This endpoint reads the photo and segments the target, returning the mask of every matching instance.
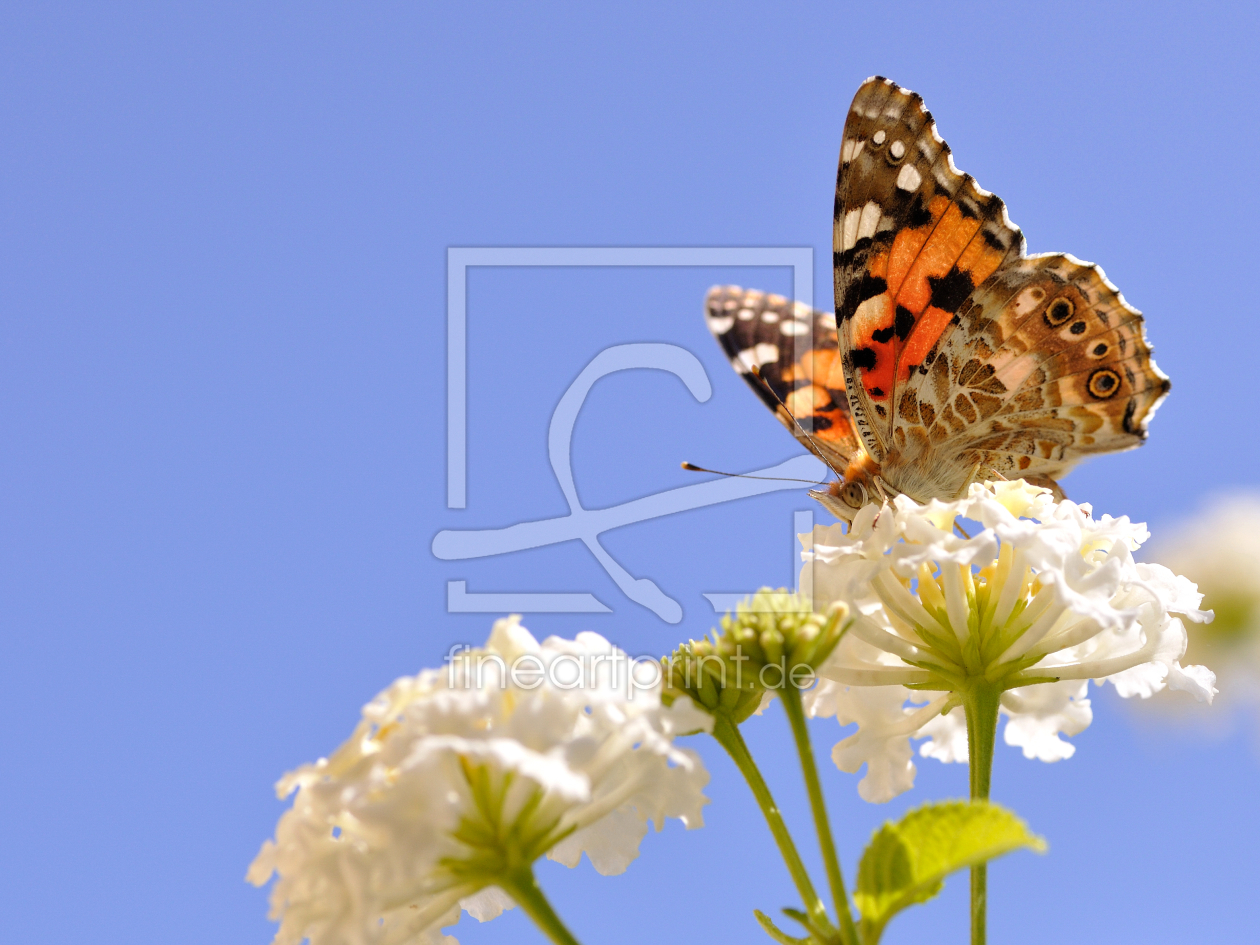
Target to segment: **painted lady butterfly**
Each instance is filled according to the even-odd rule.
[[[1171,385],[1152,359],[1140,317],[1098,267],[1067,254],[1026,255],[1023,234],[1009,220],[1004,203],[957,169],[920,96],[877,76],[859,88],[845,123],[835,198],[833,244],[836,315],[818,312],[774,295],[727,286],[709,291],[707,322],[737,369],[801,442],[839,475],[826,491],[811,491],[831,512],[846,520],[871,499],[901,492],[919,501],[959,497],[973,480],[1020,477],[1063,493],[1055,481],[1088,455],[1132,449],[1144,442],[1148,422]]]

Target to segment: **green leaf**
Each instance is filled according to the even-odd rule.
[[[947,874],[976,865],[1023,847],[1043,852],[1046,842],[1030,832],[1024,822],[1004,808],[985,802],[954,801],[926,805],[906,815],[900,822],[885,824],[873,837],[860,862],[854,900],[862,916],[863,940],[870,945],[878,941],[887,922],[898,912],[914,904],[926,901],[938,893]]]

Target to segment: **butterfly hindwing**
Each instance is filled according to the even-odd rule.
[[[1058,478],[1087,455],[1135,448],[1145,439],[1147,423],[1171,385],[1153,361],[1140,313],[1129,305],[1098,267],[1062,253],[1022,259],[995,274],[973,294],[959,315],[958,328],[940,342],[928,371],[919,375],[900,400],[894,441],[905,456],[931,447],[962,468],[976,464],[1002,475]]]
[[[851,428],[834,317],[772,294],[730,286],[711,289],[706,300],[706,321],[736,370],[800,442],[835,469],[842,471],[853,454],[860,448]]]

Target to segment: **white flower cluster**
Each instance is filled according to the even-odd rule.
[[[1188,657],[1210,660],[1219,674],[1221,694],[1227,708],[1260,705],[1260,495],[1237,494],[1219,497],[1193,519],[1161,536],[1154,551],[1160,559],[1195,582],[1217,617],[1210,626],[1191,629]]]
[[[967,760],[967,730],[962,705],[969,687],[983,685],[1001,693],[1001,711],[1009,717],[1004,741],[1045,762],[1069,757],[1075,749],[1058,736],[1077,734],[1091,723],[1087,681],[1111,681],[1121,696],[1148,696],[1165,687],[1185,690],[1208,702],[1215,693],[1213,674],[1202,666],[1181,667],[1188,636],[1180,618],[1209,621],[1194,584],[1160,565],[1135,562],[1132,552],[1149,536],[1144,526],[1108,516],[1094,520],[1089,506],[1054,500],[1048,491],[1020,482],[974,484],[964,499],[921,505],[902,495],[884,506],[867,505],[846,530],[838,524],[801,536],[805,547],[802,589],[819,609],[837,600],[847,603],[857,619],[819,673],[823,680],[808,696],[809,711],[859,728],[836,746],[832,757],[843,771],[868,767],[858,791],[868,801],[883,802],[913,786],[912,737],[929,737],[919,753],[946,761]],[[973,538],[955,531],[962,519],[983,527]]]
[[[584,851],[599,873],[620,874],[635,857],[650,820],[659,831],[666,817],[678,817],[689,829],[701,826],[707,773],[695,753],[672,746],[674,734],[708,728],[712,719],[686,699],[664,707],[658,687],[646,691],[618,685],[611,668],[627,665],[626,656],[597,634],[585,632],[572,641],[551,637],[540,644],[515,618],[497,621],[485,649],[468,652],[447,669],[401,678],[365,707],[355,732],[332,756],[287,774],[276,787],[280,797],[295,796],[246,877],[257,886],[279,874],[271,893],[271,917],[281,922],[275,941],[281,945],[349,943],[454,943],[438,930],[457,921],[461,907],[483,922],[514,904],[497,884],[543,855],[575,867]],[[537,684],[524,689],[504,667],[527,653],[547,670],[557,659],[598,667],[580,686],[556,685],[559,674],[544,672]]]

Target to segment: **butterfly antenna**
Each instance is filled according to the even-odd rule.
[[[815,481],[786,477],[767,477],[744,474],[737,474],[713,470],[695,465],[689,462],[684,462],[680,465],[685,470],[712,474],[729,477],[754,479],[772,481],[788,481],[814,485],[825,484],[825,481]]]
[[[813,445],[815,454],[827,465],[839,480],[843,481],[843,474],[838,470],[825,458],[825,454],[818,443],[786,406],[784,402],[762,376],[759,365],[750,365],[750,371],[783,409],[797,429]]]

